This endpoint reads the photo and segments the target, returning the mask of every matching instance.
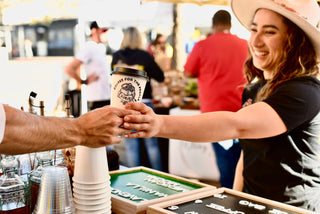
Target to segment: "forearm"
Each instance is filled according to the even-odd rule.
[[[65,73],[69,75],[70,77],[74,79],[78,82],[81,83],[82,80],[80,76],[80,69],[82,62],[80,60],[76,59],[74,59],[70,64],[66,66],[65,71]]]
[[[13,154],[29,153],[31,152],[49,150],[64,148],[81,144],[81,134],[75,120],[63,118],[52,118],[39,116],[24,112],[14,108],[4,105],[6,116],[6,124],[4,136],[2,143],[0,145],[0,153]]]
[[[67,73],[70,77],[74,79],[79,83],[83,82],[82,81],[82,80],[79,74],[80,72],[77,71],[79,70],[74,70],[71,68],[66,68],[65,73]]]
[[[213,112],[211,113],[202,114],[190,116],[176,116],[158,115],[161,122],[159,133],[157,135],[158,137],[179,139],[184,140],[195,142],[216,142],[229,139],[238,138],[239,134],[234,122],[234,112]]]

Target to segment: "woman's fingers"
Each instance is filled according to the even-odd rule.
[[[127,103],[125,107],[132,110],[138,111],[142,114],[138,115],[126,115],[124,118],[124,128],[132,130],[136,130],[135,131],[125,136],[127,138],[148,138],[154,136],[158,133],[159,128],[158,123],[157,116],[151,108],[142,103],[141,103],[135,102],[137,103]]]
[[[138,111],[142,113],[143,114],[145,114],[151,111],[152,111],[152,109],[144,104],[139,102],[130,102],[132,103],[127,103],[125,106],[126,109],[130,109]]]
[[[129,121],[131,122],[125,122],[124,124],[124,128],[132,130],[147,130],[150,126],[149,124],[143,123],[136,123]]]
[[[151,137],[147,135],[147,132],[141,131],[133,131],[135,132],[131,132],[130,134],[125,134],[124,137],[127,138],[147,138]]]

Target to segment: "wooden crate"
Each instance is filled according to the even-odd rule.
[[[164,202],[157,204],[152,205],[147,208],[147,214],[199,214],[227,213],[234,214],[298,214],[315,213],[310,211],[299,208],[274,201],[237,191],[225,188],[221,188],[212,190],[202,192],[184,197],[178,198],[174,200]]]
[[[216,189],[216,187],[184,178],[144,167],[135,167],[122,170],[110,171],[111,180],[111,192],[112,212],[118,214],[140,214],[145,213],[148,206],[166,201],[170,201],[174,199],[199,193],[205,191]]]

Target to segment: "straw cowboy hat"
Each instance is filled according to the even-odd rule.
[[[255,13],[259,8],[268,9],[278,13],[290,20],[303,30],[308,37],[312,43],[316,52],[318,60],[320,57],[320,32],[319,28],[320,12],[320,8],[316,0],[231,0],[231,7],[233,12],[240,22],[242,24],[249,30]]]

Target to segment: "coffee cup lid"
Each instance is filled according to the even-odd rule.
[[[116,67],[114,71],[111,72],[111,76],[113,74],[119,74],[132,76],[141,77],[148,79],[147,72],[131,68],[125,67]]]

